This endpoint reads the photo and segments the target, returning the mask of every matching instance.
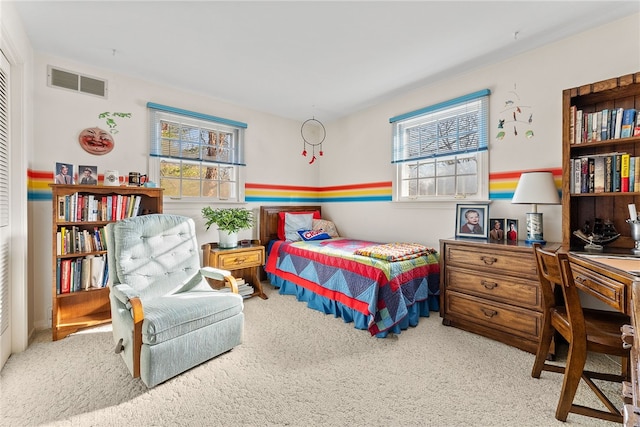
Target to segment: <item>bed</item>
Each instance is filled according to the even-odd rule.
[[[439,311],[439,256],[435,250],[418,244],[384,243],[338,237],[335,228],[318,240],[287,241],[283,232],[283,222],[286,218],[287,233],[312,217],[312,228],[323,228],[331,229],[334,224],[322,218],[320,206],[260,206],[260,240],[267,250],[265,269],[267,280],[284,295],[293,295],[300,301],[306,302],[308,307],[338,317],[360,329],[368,330],[372,336],[383,338],[390,333],[399,334],[408,327],[418,325],[420,317],[428,317],[431,311]],[[317,230],[306,233],[306,237],[324,234],[324,230]]]

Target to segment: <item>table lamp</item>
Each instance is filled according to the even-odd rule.
[[[512,199],[512,204],[531,204],[531,212],[526,214],[527,237],[525,243],[546,243],[543,237],[543,220],[542,213],[537,212],[537,204],[560,204],[560,200],[556,186],[551,172],[524,172],[521,175]]]

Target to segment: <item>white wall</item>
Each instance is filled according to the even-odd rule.
[[[339,135],[339,142],[334,146],[327,144],[320,172],[321,186],[327,186],[354,183],[393,180],[394,168],[390,163],[391,126],[387,120],[391,117],[485,88],[491,89],[490,114],[490,172],[498,172],[561,167],[561,96],[564,89],[640,71],[640,15],[635,15],[544,47],[526,53],[497,64],[467,72],[418,89],[328,125],[326,133]],[[437,247],[439,239],[453,236],[455,228],[455,204],[433,207],[423,204],[412,207],[386,202],[373,203],[333,203],[323,207],[323,214],[336,220],[340,232],[355,237],[384,240],[417,241]],[[523,105],[532,106],[535,136],[531,139],[506,137],[502,142],[495,139],[497,120],[506,100],[512,98],[514,89]],[[540,206],[539,211],[543,212],[545,238],[549,241],[561,241],[561,206]],[[524,219],[529,205],[512,205],[507,201],[494,201],[490,207],[491,217],[520,218],[520,236],[525,234]]]

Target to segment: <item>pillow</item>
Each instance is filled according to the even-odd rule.
[[[317,218],[317,219],[321,218],[319,209],[314,211],[310,211],[290,212],[279,212],[278,214],[279,216],[277,230],[278,240],[286,240],[285,231],[285,214],[287,213],[292,215],[305,214],[313,214],[313,218]],[[311,227],[306,228],[311,230]]]
[[[285,226],[284,224],[285,231],[285,239],[288,241],[297,241],[301,240],[301,238],[297,231],[302,230],[310,230],[312,225],[313,213],[305,214],[293,214],[285,213]]]
[[[322,230],[299,230],[298,233],[302,239],[302,240],[307,241],[322,240],[329,239],[332,237],[331,236]]]
[[[312,230],[322,230],[328,234],[331,238],[339,237],[335,224],[331,221],[322,219],[315,219],[315,216],[312,222]]]

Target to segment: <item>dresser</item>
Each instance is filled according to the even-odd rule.
[[[440,240],[440,268],[441,272],[440,287],[440,313],[444,325],[456,327],[485,336],[532,353],[536,352],[542,326],[542,297],[537,274],[534,255],[532,246],[523,242],[491,241],[483,239],[470,239],[457,238]],[[560,243],[547,243],[546,248],[554,251],[560,248]]]

